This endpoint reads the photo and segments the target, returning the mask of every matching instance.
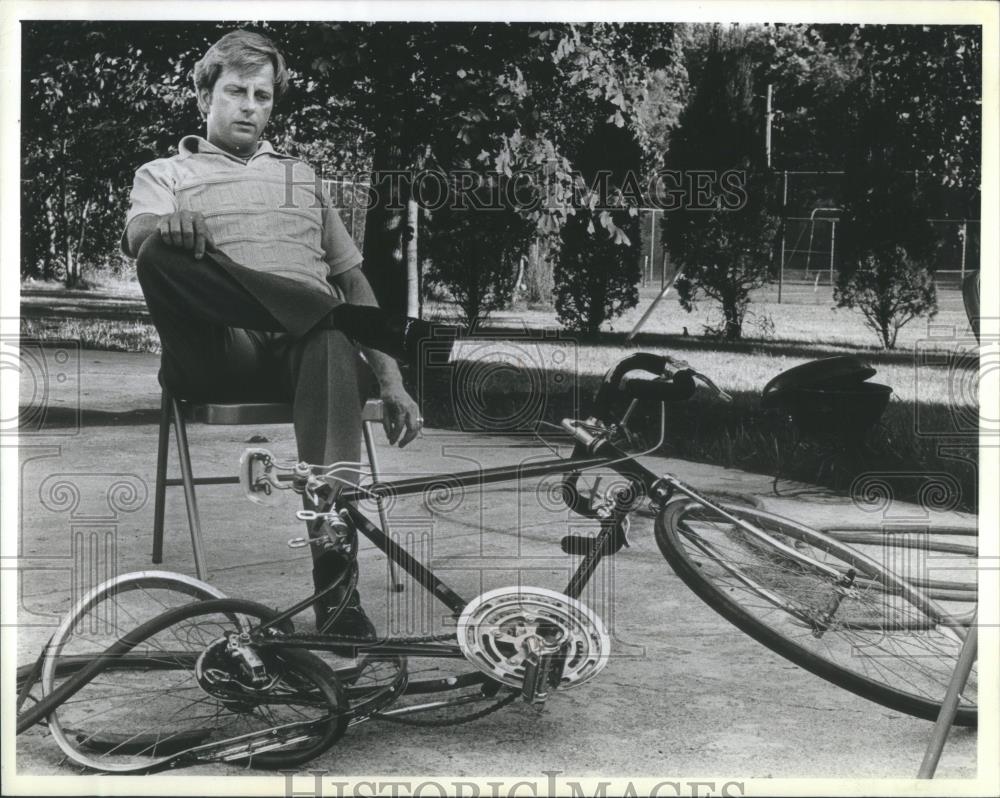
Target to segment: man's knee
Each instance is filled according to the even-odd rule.
[[[136,273],[141,284],[155,273],[160,271],[166,263],[169,249],[163,242],[157,231],[146,238],[140,247],[136,260]]]
[[[137,276],[141,284],[166,270],[177,270],[189,265],[193,266],[195,262],[192,254],[170,246],[163,242],[158,233],[154,232],[141,244],[136,260],[136,268]]]

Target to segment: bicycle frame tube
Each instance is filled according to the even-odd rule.
[[[391,496],[413,495],[444,485],[451,487],[467,487],[541,477],[546,475],[590,468],[608,463],[608,458],[603,456],[581,458],[556,458],[515,466],[506,466],[482,470],[471,470],[448,474],[377,483],[367,488],[347,488],[338,495],[337,504],[345,509],[355,529],[366,537],[417,582],[449,608],[456,618],[469,603],[404,548],[386,536],[383,530],[371,521],[358,509],[356,502],[374,495]],[[254,631],[275,627],[313,604],[318,597],[333,590],[334,584],[300,601]],[[451,656],[444,646],[437,646],[431,656]],[[402,654],[424,652],[427,647],[423,645],[398,652]],[[305,648],[324,648],[313,641]]]
[[[696,500],[738,526],[753,537],[778,549],[794,561],[817,570],[837,580],[842,579],[842,574],[835,568],[811,558],[760,530],[751,524],[733,515],[671,474],[664,474],[661,478],[611,443],[606,441],[596,449],[596,453],[603,455],[607,465],[623,476],[641,483],[649,496],[670,496],[676,491]]]
[[[404,496],[418,493],[445,485],[449,487],[467,487],[546,476],[550,474],[590,468],[606,464],[615,455],[580,458],[557,458],[514,466],[503,466],[487,469],[474,470],[376,483],[367,487],[345,488],[339,495],[339,502],[349,504],[375,495],[392,496]]]

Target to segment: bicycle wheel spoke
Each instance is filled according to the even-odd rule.
[[[90,660],[67,652],[63,672],[58,661],[65,648],[56,647],[49,664],[47,694],[57,687],[51,675],[66,672],[73,694],[50,713],[50,724],[59,743],[73,761],[98,770],[136,772],[160,766],[184,752],[197,758],[250,759],[255,766],[274,766],[300,763],[334,742],[346,725],[346,706],[339,686],[326,664],[306,652],[264,649],[266,678],[259,683],[251,682],[238,657],[226,646],[229,633],[243,631],[273,616],[270,610],[235,600],[215,599],[172,608],[120,636],[111,650],[93,652],[101,670],[85,669]],[[195,662],[205,662],[196,676]]]
[[[684,581],[718,612],[770,648],[821,676],[862,695],[922,717],[934,717],[952,673],[964,637],[949,618],[911,584],[906,583],[870,557],[804,526],[752,508],[726,507],[726,512],[742,520],[740,525],[693,500],[682,500],[669,504],[657,519],[656,534],[661,551]],[[976,675],[974,671],[964,692],[959,722],[975,722]]]

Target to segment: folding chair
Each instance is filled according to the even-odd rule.
[[[207,569],[195,489],[197,485],[237,484],[239,480],[237,476],[193,476],[187,433],[187,421],[214,425],[254,425],[292,422],[292,405],[285,403],[197,403],[176,398],[164,387],[161,400],[155,493],[152,563],[162,563],[166,487],[183,486],[194,557],[196,574],[201,579],[206,578]],[[368,400],[362,412],[362,431],[368,460],[374,480],[378,480],[379,469],[372,431],[373,424],[382,421],[384,404],[379,400]],[[174,429],[181,474],[180,478],[167,478],[167,467],[171,423]],[[376,499],[382,530],[389,534],[387,519],[381,499]]]

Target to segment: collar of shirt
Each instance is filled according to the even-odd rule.
[[[258,157],[266,155],[281,158],[288,158],[292,157],[275,150],[268,141],[259,141],[255,151],[250,157],[245,159],[231,154],[213,144],[206,139],[198,135],[189,135],[182,138],[178,145],[178,154],[180,158],[186,158],[196,153],[220,155],[241,163],[246,163]]]

